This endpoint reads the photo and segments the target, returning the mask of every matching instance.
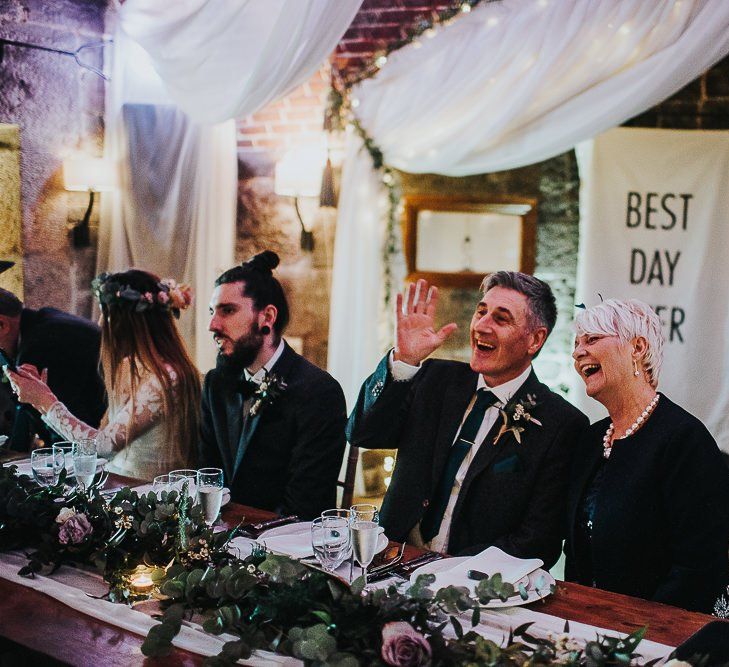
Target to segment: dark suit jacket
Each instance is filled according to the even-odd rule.
[[[727,580],[729,540],[729,472],[711,435],[700,421],[662,395],[656,409],[644,426],[631,437],[616,441],[605,467],[596,500],[590,549],[592,568],[575,544],[577,512],[585,490],[602,458],[602,439],[609,425],[609,418],[592,425],[577,450],[569,496],[569,535],[566,545],[566,579],[608,590],[710,613]]]
[[[573,446],[588,423],[584,415],[541,383],[533,371],[511,400],[518,401],[532,393],[539,405],[531,412],[543,425],[527,424],[519,445],[510,431],[503,435],[497,444],[492,444],[503,422],[500,416],[475,455],[464,481],[454,511],[448,548],[449,553],[476,553],[492,544],[517,557],[540,557],[549,568],[559,557],[563,535],[566,486]],[[348,435],[351,445],[368,448],[398,448],[396,467],[382,506],[381,521],[390,539],[405,540],[432,500],[463,416],[476,389],[478,376],[466,363],[428,359],[412,381],[395,383],[389,373],[385,356],[375,372],[364,384],[348,425]]]
[[[39,310],[24,308],[21,314],[19,346],[16,355],[16,364],[30,363],[38,367],[39,371],[47,367],[49,387],[74,416],[93,427],[97,427],[106,409],[105,387],[99,372],[100,329],[96,324],[86,319],[52,308],[43,308]],[[36,417],[37,413],[29,406],[21,404],[16,412],[11,439],[11,448],[23,451],[29,449],[32,437],[35,432],[47,442],[58,438]]]
[[[235,390],[227,376],[216,369],[209,372],[205,379],[202,398],[202,419],[199,458],[201,465],[223,468],[232,501],[281,513],[296,513],[303,519],[311,519],[326,509],[336,507],[336,482],[341,467],[345,444],[346,405],[341,387],[331,376],[296,353],[287,345],[271,371],[288,384],[286,389],[273,403],[263,406],[248,428],[250,434],[241,459],[236,466],[236,459],[243,422],[243,398]]]

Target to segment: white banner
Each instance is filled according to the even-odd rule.
[[[602,298],[638,298],[652,305],[663,322],[667,342],[658,389],[704,422],[724,451],[729,453],[729,260],[729,131],[684,131],[653,129],[616,128],[577,148],[581,181],[581,203],[580,242],[576,302],[594,306]],[[606,415],[604,408],[585,395],[583,382],[576,378],[572,400],[593,419]]]

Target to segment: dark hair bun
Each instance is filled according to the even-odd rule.
[[[256,255],[244,263],[243,266],[247,266],[252,269],[257,270],[265,274],[271,274],[272,270],[278,266],[280,261],[278,256],[274,251],[266,250]]]

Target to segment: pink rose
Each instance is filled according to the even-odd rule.
[[[143,297],[149,304],[153,303],[154,298],[152,294],[153,293],[147,292],[145,293],[144,293]]]
[[[430,664],[432,652],[429,642],[407,622],[389,622],[382,628],[382,648],[381,655],[386,664],[396,667],[424,667]]]
[[[85,513],[77,513],[66,520],[60,527],[58,537],[60,544],[79,544],[89,535],[94,531]]]
[[[160,291],[157,296],[158,301],[162,304],[164,304],[168,303],[169,299],[169,295],[164,291]]]

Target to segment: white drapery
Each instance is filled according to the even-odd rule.
[[[311,77],[334,49],[356,14],[362,0],[176,0],[169,2],[154,0],[125,0],[122,16],[124,30],[150,54],[154,67],[164,81],[170,96],[176,105],[197,121],[211,123],[248,115],[281,97]]]
[[[115,33],[112,79],[106,105],[106,156],[119,165],[119,190],[104,198],[104,224],[100,227],[97,267],[99,271],[121,271],[133,265],[190,284],[195,288],[195,305],[191,312],[183,313],[178,325],[192,355],[201,371],[213,367],[215,360],[215,349],[207,330],[207,305],[215,277],[233,263],[237,185],[237,164],[235,126],[232,120],[216,125],[197,125],[172,105],[145,52],[119,29]]]
[[[654,105],[694,79],[729,52],[729,4],[720,0],[620,0],[506,0],[484,4],[439,30],[432,39],[423,36],[418,42],[393,53],[377,76],[361,83],[352,91],[357,118],[383,152],[387,164],[408,172],[461,176],[516,168],[552,157]],[[368,247],[377,232],[381,249],[383,230],[373,231],[370,209],[382,194],[378,180],[364,177],[354,184],[347,173],[365,173],[372,160],[355,137],[350,138],[359,145],[348,148],[340,198],[330,318],[329,370],[342,384],[351,407],[363,378],[371,372],[387,341],[372,342],[380,307],[370,299],[360,303],[362,296],[382,293],[382,261],[364,264],[356,275],[348,275],[359,248]],[[348,304],[370,309],[360,314],[361,321],[373,323],[369,328],[352,327]]]

